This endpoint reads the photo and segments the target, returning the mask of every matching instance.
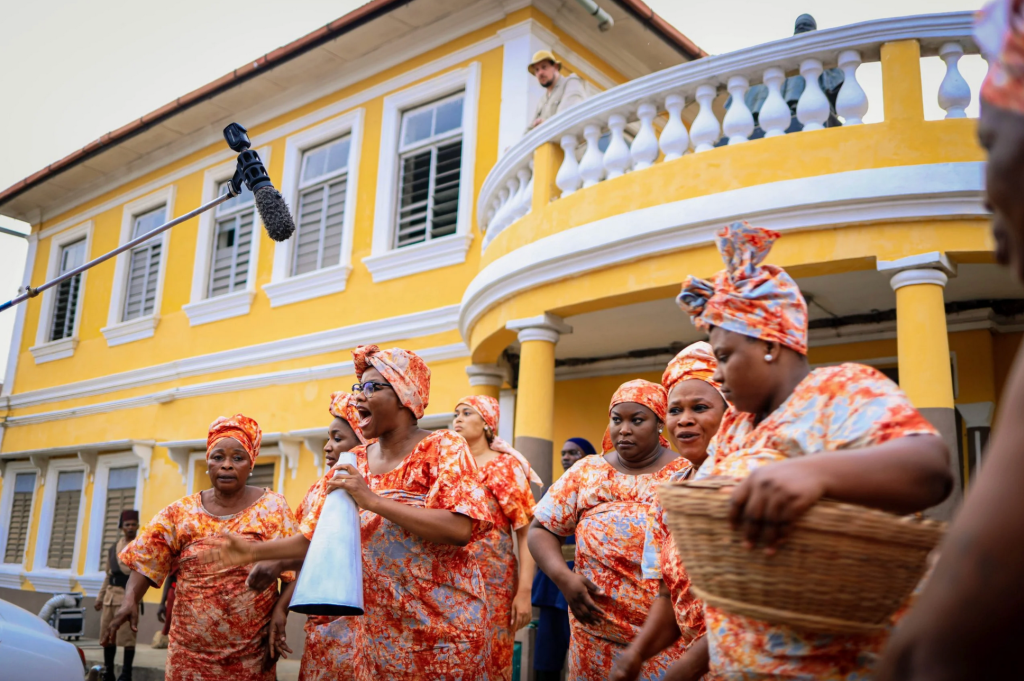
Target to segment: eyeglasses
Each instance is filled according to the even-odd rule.
[[[367,397],[371,397],[376,390],[384,388],[392,388],[391,384],[371,381],[368,381],[361,384],[356,382],[351,389],[353,393],[362,392]]]

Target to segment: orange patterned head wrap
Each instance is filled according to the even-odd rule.
[[[1024,115],[1024,17],[1022,13],[1022,0],[995,0],[984,7],[978,14],[975,26],[975,39],[989,65],[988,73],[982,85],[980,95],[985,102],[1005,110]]]
[[[254,420],[241,414],[237,414],[231,417],[219,417],[211,424],[208,434],[206,459],[209,460],[210,453],[218,441],[228,438],[232,438],[239,442],[249,455],[252,465],[259,454],[262,438],[262,433],[258,423]]]
[[[509,454],[520,463],[532,483],[543,486],[543,481],[538,474],[534,471],[525,457],[497,435],[500,418],[500,406],[498,400],[489,396],[474,395],[461,398],[456,405],[466,405],[478,413],[494,435],[489,447],[494,451]]]
[[[360,418],[356,410],[350,393],[342,391],[331,393],[329,410],[330,414],[347,422],[360,442],[365,445],[368,441],[364,436],[359,425]]]
[[[681,381],[694,379],[703,381],[713,386],[716,390],[721,391],[721,384],[713,380],[713,376],[717,367],[717,362],[710,344],[704,341],[699,341],[688,346],[678,353],[669,363],[662,377],[662,384],[666,391],[670,392],[675,385]]]
[[[362,380],[363,373],[371,366],[378,371],[393,387],[401,403],[412,411],[418,420],[422,417],[429,401],[430,379],[430,370],[424,361],[413,352],[397,348],[382,351],[376,344],[356,347],[353,354],[357,379]]]
[[[612,408],[619,404],[626,403],[635,403],[643,405],[653,411],[661,423],[665,423],[667,412],[667,392],[664,386],[641,379],[636,379],[621,385],[613,395],[609,408],[609,417]],[[602,443],[603,452],[608,452],[614,448],[611,438],[609,426],[606,430]],[[665,435],[660,435],[659,439],[663,447],[670,447]]]
[[[743,220],[725,227],[716,234],[717,245],[727,268],[716,274],[712,283],[689,275],[677,300],[679,306],[690,315],[695,326],[704,329],[718,327],[750,337],[776,342],[803,355],[807,355],[808,323],[807,304],[795,282],[782,268],[762,263],[780,233],[752,226]]]

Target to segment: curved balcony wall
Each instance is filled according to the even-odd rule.
[[[882,20],[814,32],[673,67],[604,92],[538,127],[502,156],[486,178],[477,203],[479,225],[486,227],[481,270],[462,297],[461,331],[479,359],[507,341],[502,331],[505,319],[534,313],[532,306],[517,301],[525,292],[569,277],[607,275],[609,268],[688,249],[696,273],[709,274],[720,265],[711,243],[714,228],[733,219],[747,219],[774,229],[808,231],[905,222],[924,228],[905,238],[890,232],[836,243],[833,253],[812,242],[806,255],[794,255],[791,265],[869,257],[902,257],[903,250],[952,250],[981,254],[991,250],[981,195],[981,151],[975,139],[975,122],[965,117],[972,93],[957,69],[961,56],[979,53],[971,35],[972,14],[964,12]],[[881,61],[883,102],[871,102],[856,77],[860,64]],[[844,79],[834,103],[841,127],[826,127],[831,106],[817,79],[827,69],[841,69]],[[920,60],[939,55],[947,71],[936,93],[922,90]],[[782,95],[787,77],[803,75],[806,85],[795,109],[800,131],[793,131],[790,109]],[[631,294],[649,286],[650,296],[665,296],[664,283],[647,271],[632,278]],[[768,88],[757,124],[743,96],[758,83]],[[924,97],[936,97],[947,120],[924,121]],[[884,122],[861,124],[870,106],[884,108]],[[547,292],[554,305],[582,305],[579,295],[564,300]],[[686,272],[672,271],[666,275],[677,283]]]

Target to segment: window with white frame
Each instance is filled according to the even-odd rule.
[[[241,193],[218,206],[216,210],[212,254],[207,291],[207,297],[212,298],[245,289],[248,277],[250,257],[252,251],[255,211],[253,194],[243,185]],[[225,181],[218,186],[218,194],[224,193],[231,181]]]
[[[464,91],[402,113],[399,149],[399,173],[397,211],[395,222],[394,247],[399,248],[455,234],[457,226],[462,155]]]
[[[50,327],[47,339],[52,342],[73,336],[81,286],[82,274],[80,273],[60,283],[57,288],[53,297],[53,307]],[[83,238],[72,243],[62,245],[60,254],[58,275],[62,275],[84,264],[86,255],[86,239]]]
[[[16,473],[14,480],[14,488],[10,516],[8,520],[8,530],[3,563],[22,564],[25,553],[32,509],[32,504],[36,482],[36,474],[32,472]]]
[[[71,569],[77,536],[78,518],[84,482],[84,471],[75,471],[61,471],[58,475],[53,517],[47,557],[47,567],[55,569]]]
[[[348,187],[348,164],[352,140],[350,134],[339,138],[305,151],[302,158],[297,197],[297,216],[290,274],[294,276],[340,264]]]
[[[136,495],[136,488],[138,477],[138,466],[129,466],[110,469],[108,475],[106,506],[103,518],[103,531],[100,557],[98,569],[102,570],[106,569],[107,556],[111,545],[116,544],[121,533],[118,527],[122,511],[133,509]]]
[[[122,322],[153,314],[154,310],[158,285],[162,246],[162,240],[154,238],[131,249],[121,318]],[[152,231],[164,223],[166,214],[166,204],[141,215],[134,216],[131,239]]]

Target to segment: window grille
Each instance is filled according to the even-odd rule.
[[[82,276],[81,273],[60,283],[55,292],[49,340],[56,341],[73,336]],[[61,247],[59,274],[64,274],[84,264],[86,240],[83,239]]]
[[[122,322],[141,317],[151,315],[154,311],[162,248],[162,239],[154,238],[137,246],[131,250],[127,284],[122,317]],[[132,239],[151,231],[165,222],[166,206],[162,206],[154,210],[135,217],[132,235]]]
[[[98,569],[104,572],[107,568],[108,555],[111,545],[116,544],[122,533],[118,526],[122,510],[134,509],[138,471],[138,466],[127,467],[110,469],[108,480],[106,506],[104,516],[102,547]]]
[[[11,515],[8,522],[8,532],[5,550],[4,562],[19,564],[23,562],[31,516],[33,498],[35,487],[36,473],[19,473],[15,476]]]
[[[297,228],[292,256],[291,275],[297,275],[340,264],[341,249],[347,196],[348,161],[352,138],[348,135],[308,150],[303,155],[298,192]]]
[[[58,474],[54,513],[48,550],[47,567],[55,569],[71,569],[77,536],[78,518],[84,478],[84,471],[63,471]]]
[[[211,298],[245,289],[247,284],[255,215],[253,194],[243,185],[242,192],[237,196],[216,207],[214,241],[213,245],[207,296]],[[218,187],[218,194],[224,193],[229,182],[225,181]]]

